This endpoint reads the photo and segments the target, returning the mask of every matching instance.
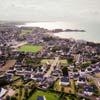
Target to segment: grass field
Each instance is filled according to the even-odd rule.
[[[54,85],[54,90],[56,91],[60,91],[61,93],[63,87],[63,92],[68,93],[72,92],[71,93],[73,94],[76,93],[75,86],[74,85],[74,81],[72,80],[70,80],[70,85],[69,86],[65,86],[59,85],[59,81],[61,80],[57,80]]]
[[[42,59],[41,62],[42,64],[47,63],[51,63],[55,60],[51,59]],[[61,64],[65,65],[69,64],[68,63],[66,59],[62,59],[60,60],[59,60]]]
[[[34,45],[33,45],[28,44],[24,45],[18,48],[18,51],[29,52],[37,52],[41,50],[42,48],[42,46]]]
[[[21,35],[23,35],[27,34],[32,33],[32,29],[22,29],[21,31]]]
[[[37,100],[37,97],[40,96],[45,96],[46,98],[46,100],[58,100],[59,96],[57,94],[49,92],[45,92],[38,90],[32,95],[32,98],[31,96],[29,100]]]

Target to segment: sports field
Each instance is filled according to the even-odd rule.
[[[29,52],[35,52],[33,53],[38,52],[42,49],[42,46],[36,45],[35,45],[28,44],[24,45],[18,48],[18,51]]]

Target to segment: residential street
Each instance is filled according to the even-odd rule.
[[[52,63],[50,68],[46,74],[45,73],[44,77],[49,77],[49,76],[54,69],[54,65],[55,67],[58,63],[59,59],[59,57],[55,57],[55,59]]]

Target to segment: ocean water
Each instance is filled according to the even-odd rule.
[[[31,27],[38,27],[50,29],[54,29],[58,28],[65,29],[82,29],[86,31],[87,32],[64,32],[56,33],[53,35],[58,36],[61,38],[73,38],[77,40],[85,40],[87,41],[100,43],[100,23],[98,22],[88,22],[78,23],[64,22],[34,22],[32,23],[26,23],[23,25],[18,25],[18,27],[24,26]]]

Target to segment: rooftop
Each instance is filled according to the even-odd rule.
[[[66,77],[62,77],[61,80],[61,82],[69,82],[69,79]]]

